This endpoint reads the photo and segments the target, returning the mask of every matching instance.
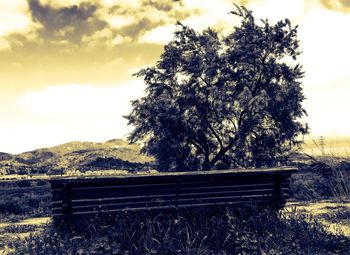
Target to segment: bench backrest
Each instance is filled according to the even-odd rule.
[[[135,174],[116,176],[112,177],[58,178],[50,180],[52,191],[52,217],[56,225],[69,224],[88,215],[111,213],[126,210],[142,210],[178,208],[212,205],[223,205],[232,204],[237,206],[251,204],[266,206],[271,206],[276,209],[283,207],[289,192],[289,178],[296,168],[275,168],[273,169],[233,170],[190,172],[163,173],[139,175]]]

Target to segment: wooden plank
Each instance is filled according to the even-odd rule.
[[[274,186],[274,184],[272,183],[263,183],[265,184],[253,185],[244,185],[224,186],[209,186],[197,187],[179,188],[179,193],[194,192],[206,192],[225,191],[247,191],[257,189],[266,189],[271,188],[271,190]]]
[[[74,216],[75,214],[76,216],[76,212],[89,211],[93,210],[96,211],[101,211],[111,209],[125,209],[129,208],[129,210],[134,210],[132,209],[143,207],[148,208],[146,207],[165,206],[171,206],[175,205],[175,199],[171,199],[173,200],[161,201],[141,201],[129,202],[112,204],[98,205],[89,205],[75,206],[72,208]]]
[[[194,180],[180,179],[176,182],[181,186],[179,187],[186,186],[195,186],[215,184],[223,184],[232,185],[253,184],[257,184],[269,182],[273,182],[275,178],[271,177],[266,178],[262,178],[254,179],[243,178],[235,179],[237,178],[231,179],[226,178],[220,179],[211,178],[206,180]],[[160,183],[152,182],[140,184],[136,184],[135,182],[130,183],[128,182],[118,183],[110,182],[109,185],[104,186],[100,186],[101,183],[84,183],[84,185],[80,186],[80,183],[74,185],[71,187],[75,190],[90,190],[91,188],[100,189],[107,189],[111,188],[116,189],[125,189],[137,187],[141,189],[151,189],[154,187],[176,187],[176,183],[173,182],[169,183]]]
[[[156,196],[150,196],[118,197],[112,198],[94,199],[72,200],[72,207],[80,206],[93,205],[105,205],[119,203],[117,204],[122,204],[128,202],[144,202],[163,201],[167,201],[176,199],[175,195],[169,196],[171,195],[158,195]],[[237,190],[233,191],[220,191],[196,193],[182,193],[178,195],[177,199],[190,198],[202,198],[218,196],[222,197],[224,196],[231,197],[236,196],[255,195],[268,194],[272,195],[273,188],[269,189],[264,189],[244,191]]]
[[[119,197],[136,196],[143,196],[141,195],[150,196],[157,196],[158,194],[165,195],[174,195],[175,197],[176,192],[176,188],[162,189],[156,189],[156,188],[152,190],[147,190],[145,191],[137,189],[135,190],[130,189],[128,190],[117,190],[113,189],[107,190],[95,190],[93,189],[84,191],[74,190],[72,192],[72,196],[74,200],[81,199],[91,199]]]
[[[52,201],[51,203],[52,207],[62,206],[63,204],[63,200],[55,200],[57,201]]]
[[[100,182],[100,180],[86,182],[82,182],[70,183],[73,189],[89,189],[93,187],[104,189],[108,189],[110,187],[117,188],[122,187],[126,188],[133,187],[138,187],[147,189],[156,186],[170,186],[174,187],[178,184],[183,185],[199,185],[202,183],[228,183],[232,184],[249,183],[260,183],[264,182],[273,181],[274,176],[256,176],[249,178],[242,176],[219,176],[215,177],[206,175],[207,176],[187,176],[183,177],[171,176],[166,178],[150,179],[144,179],[146,180],[138,179],[133,180],[129,179],[111,179],[107,182]]]
[[[176,189],[177,185],[179,188],[194,187],[199,187],[217,185],[226,185],[230,186],[239,185],[248,185],[252,186],[257,185],[268,183],[272,183],[274,179],[270,178],[269,179],[255,180],[248,180],[244,179],[240,180],[226,180],[222,181],[214,180],[210,182],[208,181],[203,181],[189,182],[183,181],[177,184],[175,183],[163,183],[157,184],[159,183],[141,184],[143,185],[137,184],[138,185],[132,184],[114,184],[106,186],[97,186],[93,185],[80,187],[74,187],[74,190],[80,191],[90,191],[91,189],[98,190],[119,190],[138,189],[142,190],[155,189]],[[61,189],[53,190],[58,193],[61,192]]]
[[[273,194],[273,189],[256,189],[254,190],[247,190],[241,191],[243,190],[225,191],[221,191],[205,192],[185,193],[179,193],[179,200],[183,199],[184,198],[207,198],[214,197],[218,195],[230,197],[236,196],[240,196],[266,194]]]
[[[108,198],[90,199],[86,199],[72,200],[72,206],[74,207],[84,205],[102,205],[115,203],[132,202],[136,202],[162,200],[166,201],[167,200],[173,200],[177,197],[174,193],[173,195],[169,195],[145,196],[137,196],[117,197]]]
[[[183,205],[178,205],[177,207],[172,205],[168,206],[164,205],[164,206],[142,207],[130,209],[130,208],[115,209],[111,209],[98,211],[89,211],[87,210],[79,212],[75,212],[74,215],[77,220],[80,217],[85,217],[83,216],[89,215],[106,214],[117,213],[125,211],[131,211],[135,212],[140,211],[161,210],[167,210],[165,209],[175,210],[189,208],[197,207],[210,206],[216,205],[220,206],[221,205],[225,206],[230,205],[250,205],[248,204],[264,205],[268,206],[272,204],[268,201],[264,200],[256,200],[252,202],[241,200],[243,201],[226,202],[204,203],[193,204]]]
[[[159,188],[153,187],[153,189],[134,189],[129,187],[125,190],[121,188],[105,189],[97,189],[92,188],[89,190],[72,190],[72,196],[73,200],[82,199],[89,199],[110,198],[114,197],[147,196],[168,195],[176,194],[176,192],[182,193],[186,192],[195,191],[202,192],[223,191],[244,190],[248,190],[253,188],[258,189],[272,188],[274,183],[268,183],[257,186],[258,185],[253,185],[245,186],[247,185],[221,186],[208,186],[196,187],[180,188],[176,189],[176,187],[165,187]]]
[[[101,205],[91,205],[73,206],[72,208],[75,216],[76,212],[96,210],[96,211],[100,211],[112,209],[125,209],[129,207],[131,210],[135,208],[145,207],[145,208],[149,207],[162,206],[173,206],[187,205],[202,203],[210,203],[214,204],[222,202],[241,202],[250,203],[256,200],[264,200],[268,201],[272,203],[273,194],[268,195],[262,194],[256,194],[254,195],[249,195],[229,197],[225,196],[224,197],[217,195],[212,197],[196,198],[178,198],[178,205],[175,205],[175,199],[163,201],[141,201],[121,203],[117,203]]]

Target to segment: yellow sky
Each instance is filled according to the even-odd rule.
[[[130,111],[129,101],[142,96],[144,87],[141,80],[136,80],[130,76],[142,67],[153,65],[161,53],[165,43],[171,40],[176,21],[189,25],[199,31],[210,26],[224,33],[231,31],[233,26],[239,24],[238,18],[228,14],[234,8],[231,0],[184,0],[180,1],[160,0],[125,0],[0,0],[0,151],[16,153],[41,147],[50,146],[74,140],[101,141],[119,137],[124,138],[130,130],[122,116]],[[240,0],[236,4],[244,4],[253,11],[256,18],[268,18],[272,24],[281,19],[289,18],[294,25],[299,25],[299,37],[303,54],[298,61],[304,65],[305,75],[303,82],[304,92],[307,98],[303,104],[309,115],[304,121],[309,123],[312,135],[336,136],[349,135],[350,119],[347,114],[350,108],[350,73],[349,69],[350,55],[350,35],[349,31],[350,19],[350,0]]]

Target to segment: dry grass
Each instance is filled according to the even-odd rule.
[[[300,202],[288,203],[287,210],[292,211],[300,215],[309,215],[318,220],[325,228],[328,232],[338,235],[342,235],[350,237],[350,202],[341,203],[327,200],[329,201],[320,201],[316,203],[302,203]]]
[[[313,138],[309,137],[306,138],[303,145],[302,146],[302,151],[310,155],[315,156],[325,156],[332,157],[349,158],[350,156],[350,137],[327,137],[326,135],[325,140],[324,151],[324,155],[322,155],[322,149],[317,138]]]

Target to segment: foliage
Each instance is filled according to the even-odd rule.
[[[300,80],[303,76],[302,67],[294,62],[300,53],[297,37],[297,27],[292,27],[288,18],[271,26],[267,20],[263,20],[261,24],[256,23],[251,11],[237,5],[237,11],[232,13],[242,18],[241,26],[234,28],[232,33],[226,36],[220,35],[210,28],[200,33],[180,23],[172,41],[165,46],[164,52],[155,66],[140,70],[135,76],[143,77],[147,88],[145,97],[132,102],[133,110],[126,118],[135,128],[128,138],[132,142],[140,142],[144,145],[142,151],[157,158],[160,170],[195,170],[219,169],[232,167],[271,166],[284,160],[287,152],[292,146],[297,144],[297,135],[307,133],[307,128],[297,120],[306,113],[301,104],[304,98]]]
[[[297,200],[307,201],[314,200],[331,199],[341,201],[347,201],[350,197],[350,163],[349,159],[325,158],[312,158],[312,162],[309,164],[299,166],[299,171],[292,176],[290,186],[290,192],[293,198]]]
[[[42,180],[38,181],[23,180],[21,181],[16,181],[0,182],[0,213],[11,214],[17,214],[15,215],[24,214],[39,215],[41,216],[50,214],[50,208],[51,196],[50,187],[47,181]],[[25,187],[22,183],[26,183]]]
[[[255,211],[248,215],[241,217],[228,208],[224,211],[200,210],[192,212],[170,213],[147,214],[135,213],[124,214],[107,225],[102,223],[84,232],[70,232],[66,230],[60,232],[48,225],[45,231],[37,235],[32,235],[25,239],[19,239],[12,242],[9,246],[15,249],[14,254],[146,254],[276,254],[347,254],[350,243],[350,239],[343,236],[329,234],[318,221],[307,217],[294,214],[275,215],[268,211],[259,212]]]

